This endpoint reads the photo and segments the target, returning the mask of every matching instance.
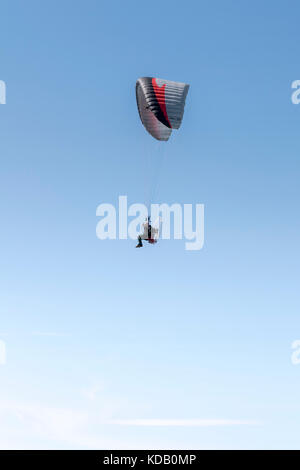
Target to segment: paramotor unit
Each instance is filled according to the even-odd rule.
[[[145,128],[152,137],[159,141],[168,141],[171,135],[173,129],[179,129],[182,122],[186,98],[189,90],[189,85],[185,83],[149,77],[142,77],[137,80],[136,85],[136,100],[140,118]],[[157,242],[159,229],[155,230],[151,225],[150,216],[144,225],[144,231],[138,238],[138,242],[137,247],[143,247],[142,240],[146,240],[153,244]]]

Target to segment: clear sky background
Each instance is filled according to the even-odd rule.
[[[0,366],[0,448],[300,448],[300,366],[291,365],[291,342],[300,338],[299,249],[300,106],[291,104],[291,83],[299,77],[299,1],[129,1],[11,1],[0,2],[0,77],[7,85],[7,105],[0,105],[1,199],[0,339],[6,343],[6,364]],[[184,241],[165,241],[135,251],[133,240],[101,241],[96,238],[96,207],[103,202],[116,204],[119,195],[127,195],[129,203],[142,202],[146,181],[145,158],[156,144],[139,122],[135,99],[135,80],[142,76],[153,76],[190,83],[183,125],[169,140],[159,179],[158,201],[170,203],[205,203],[205,246],[200,252],[185,252]]]

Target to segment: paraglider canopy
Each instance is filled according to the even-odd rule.
[[[184,111],[185,101],[189,88],[188,84],[155,78],[148,77],[138,78],[136,85],[136,96],[139,113],[142,122],[146,129],[156,140],[167,141],[172,133],[172,129],[178,129],[182,121]]]

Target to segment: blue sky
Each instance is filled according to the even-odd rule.
[[[299,303],[299,245],[300,107],[291,103],[291,83],[299,78],[299,2],[188,1],[181,4],[170,1],[137,2],[64,1],[28,1],[1,2],[0,77],[7,85],[7,105],[0,105],[1,210],[1,311],[0,338],[6,344],[6,364],[0,366],[0,448],[299,448],[299,415],[300,366],[291,365],[291,342],[300,338]],[[133,240],[101,241],[96,238],[96,208],[101,202],[116,203],[119,195],[127,195],[129,203],[143,202],[147,180],[145,162],[155,143],[140,124],[135,101],[135,80],[141,76],[153,76],[190,83],[183,126],[171,136],[160,173],[157,197],[160,202],[205,203],[205,246],[200,252],[184,251],[184,241],[161,241],[157,246],[135,251]]]

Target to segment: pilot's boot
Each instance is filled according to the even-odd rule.
[[[143,247],[142,241],[140,235],[138,238],[138,245],[137,243],[136,248]]]

